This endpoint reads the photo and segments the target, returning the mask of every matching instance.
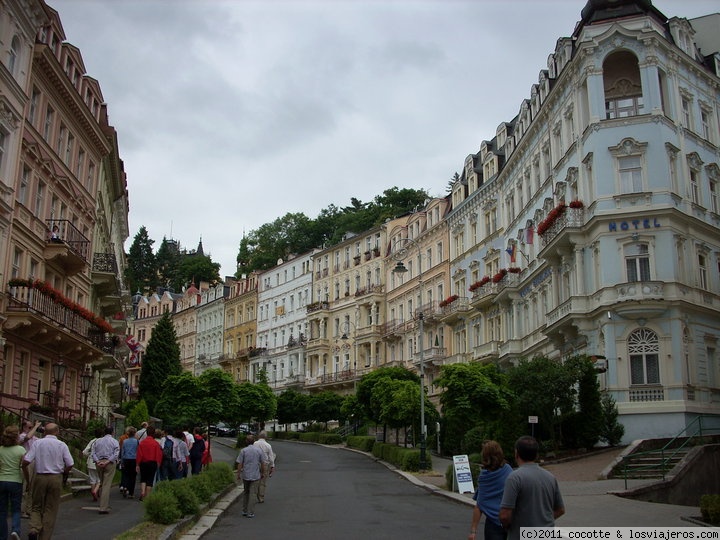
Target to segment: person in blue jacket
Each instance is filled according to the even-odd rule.
[[[475,540],[477,530],[482,514],[486,516],[484,531],[484,540],[505,540],[506,532],[501,523],[499,517],[500,505],[504,491],[505,481],[512,471],[511,466],[506,462],[503,451],[499,443],[491,440],[484,443],[482,450],[482,469],[478,477],[476,491],[473,498],[477,503],[474,507],[470,533],[467,540]]]

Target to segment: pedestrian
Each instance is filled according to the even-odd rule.
[[[112,484],[119,457],[120,448],[119,443],[113,436],[114,431],[112,426],[107,426],[104,431],[104,436],[97,440],[92,451],[92,457],[95,462],[100,482],[100,499],[99,514],[109,514],[109,501]]]
[[[160,481],[165,480],[175,480],[175,469],[174,450],[175,444],[174,439],[170,434],[170,430],[163,431],[163,435],[159,440],[159,444],[161,448],[163,457],[158,474],[158,478]]]
[[[86,463],[88,471],[89,481],[91,485],[91,494],[94,501],[98,501],[98,491],[100,487],[100,482],[97,469],[94,461],[92,457],[92,451],[95,443],[99,438],[103,436],[103,430],[99,428],[95,430],[93,439],[89,441],[82,453],[87,458]]]
[[[201,434],[201,428],[197,427],[193,429],[194,435],[194,441],[189,453],[192,475],[200,474],[202,470],[202,461],[205,450],[206,443]]]
[[[136,429],[128,425],[124,431],[122,435],[118,438],[118,442],[120,450],[122,453],[122,448],[125,441],[130,437],[129,433],[131,429]],[[121,471],[121,475],[119,485],[119,489],[124,498],[127,494],[127,489],[125,485],[125,476]],[[117,467],[122,471],[122,460],[118,459]]]
[[[187,473],[187,465],[189,461],[189,451],[183,430],[179,429],[174,432],[173,441],[174,446],[173,451],[173,457],[175,468],[175,479],[182,479]]]
[[[38,439],[36,434],[41,428],[41,421],[32,422],[28,420],[23,422],[21,431],[19,437],[20,444],[25,448],[27,454],[30,450],[32,446]],[[35,475],[35,466],[33,462],[27,467],[28,477],[25,483],[22,504],[22,518],[29,518],[32,504],[32,487]]]
[[[156,474],[162,462],[163,456],[162,450],[155,438],[156,432],[154,426],[148,426],[146,437],[139,443],[137,451],[136,463],[137,471],[140,475],[140,489],[139,500],[142,501],[151,491],[154,484]]]
[[[212,456],[210,448],[211,443],[207,431],[203,432],[203,438],[205,442],[205,449],[202,458],[202,465],[205,470],[211,462],[212,464]]]
[[[483,444],[481,456],[482,460],[482,469],[477,480],[477,488],[473,498],[477,502],[474,506],[470,533],[467,540],[475,540],[480,517],[485,513],[484,540],[505,540],[507,535],[499,519],[499,512],[506,479],[512,471],[510,465],[506,463],[503,451],[499,443],[495,441],[488,441]]]
[[[190,431],[191,427],[187,426],[183,431],[183,434],[186,445],[188,449],[188,456],[186,460],[186,464],[183,470],[183,477],[187,477],[189,471],[191,467],[190,457],[189,453],[193,446],[195,441],[194,436]]]
[[[123,492],[123,497],[133,499],[134,495],[137,474],[136,465],[136,459],[139,442],[136,436],[136,431],[134,427],[128,428],[128,437],[124,442],[120,450],[120,461],[122,464],[122,474],[123,484],[125,488]]]
[[[56,423],[48,423],[44,429],[44,437],[35,441],[30,450],[24,456],[22,466],[27,479],[28,468],[31,463],[35,464],[35,479],[32,491],[32,500],[28,540],[47,540],[52,537],[62,493],[64,477],[69,474],[74,464],[68,446],[57,438],[59,427]]]
[[[25,448],[19,444],[19,427],[10,425],[6,427],[0,441],[0,489],[0,539],[4,540],[8,538],[7,520],[8,506],[10,507],[11,519],[11,530],[10,539],[20,540],[21,522],[21,510],[23,487],[23,471],[21,466],[23,457],[26,453]]]
[[[536,461],[539,448],[537,441],[533,437],[523,436],[518,439],[515,445],[515,459],[519,467],[509,475],[506,482],[503,496],[500,506],[500,520],[507,531],[509,540],[520,540],[521,527],[554,527],[556,519],[565,513],[564,505],[557,480],[549,471],[542,469]]]
[[[138,440],[138,441],[142,441],[147,435],[147,429],[149,425],[148,422],[142,422],[141,424],[141,428],[137,430],[137,432],[135,436]]]
[[[265,456],[259,447],[254,445],[254,438],[251,434],[246,436],[246,445],[240,452],[236,460],[237,465],[237,479],[242,479],[244,488],[243,495],[243,504],[242,515],[249,518],[255,518],[254,507],[257,499],[259,483],[261,478],[268,463]]]
[[[257,503],[264,503],[266,489],[267,479],[272,476],[275,468],[275,455],[270,444],[267,441],[267,434],[265,430],[261,430],[258,435],[258,440],[254,442],[254,445],[259,447],[262,451],[268,464],[264,471],[258,487]]]

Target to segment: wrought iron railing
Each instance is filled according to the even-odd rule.
[[[89,261],[90,246],[90,242],[69,220],[63,219],[48,219],[46,221],[48,228],[48,241],[54,243],[65,244],[74,252],[85,261]]]

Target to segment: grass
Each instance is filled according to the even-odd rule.
[[[117,536],[112,540],[156,540],[166,529],[167,525],[156,524],[148,521],[141,523]]]

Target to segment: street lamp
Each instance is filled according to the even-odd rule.
[[[55,385],[54,407],[57,418],[58,416],[59,403],[60,391],[60,387],[64,379],[66,371],[67,366],[63,362],[61,357],[57,362],[52,365],[52,370],[53,378]]]
[[[121,377],[119,380],[120,384],[120,397],[119,404],[120,402],[120,407],[122,407],[124,399],[124,395],[127,385],[127,381],[125,377]]]
[[[419,468],[422,470],[428,468],[426,439],[424,395],[425,390],[424,355],[424,314],[422,308],[422,289],[423,285],[422,276],[422,268],[420,261],[422,255],[418,242],[411,239],[403,239],[407,244],[393,254],[393,258],[398,261],[395,267],[392,271],[398,274],[403,274],[409,272],[402,261],[407,255],[407,245],[411,246],[417,249],[419,266],[418,277],[418,284],[420,296],[420,305],[418,310],[419,332],[418,344],[419,352],[420,380],[420,459]]]
[[[352,326],[353,328],[353,352],[354,356],[353,361],[353,377],[357,377],[357,329],[354,324],[347,320],[344,321],[345,330],[342,335],[340,339],[346,343],[349,339],[348,335],[349,327]]]
[[[82,413],[83,428],[87,427],[87,405],[88,395],[94,378],[91,369],[92,369],[90,364],[86,364],[84,371],[80,378],[81,380],[81,392],[83,395],[83,415]]]

